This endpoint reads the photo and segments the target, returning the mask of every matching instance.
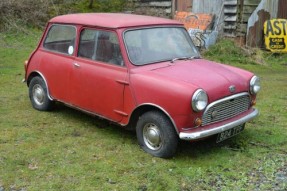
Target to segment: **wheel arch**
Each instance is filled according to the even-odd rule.
[[[34,77],[38,77],[37,76],[42,78],[47,88],[47,93],[48,97],[52,102],[53,100],[53,99],[50,95],[48,83],[47,83],[46,79],[42,73],[38,71],[34,71],[30,73],[27,79],[27,86],[29,87],[31,81]]]
[[[147,112],[152,111],[158,111],[164,114],[169,120],[173,126],[178,135],[179,133],[177,127],[174,121],[167,111],[165,110],[161,107],[157,105],[149,103],[139,105],[137,108],[136,107],[133,111],[131,115],[130,120],[127,126],[129,130],[135,130],[137,122],[140,116]]]

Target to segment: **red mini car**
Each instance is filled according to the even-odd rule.
[[[218,135],[217,142],[222,141],[237,134],[243,130],[245,123],[257,116],[259,110],[252,108],[255,104],[256,95],[260,89],[260,82],[258,77],[248,71],[202,59],[182,24],[176,21],[167,19],[127,14],[87,13],[89,14],[75,14],[59,16],[50,20],[36,50],[31,55],[29,59],[25,64],[25,80],[29,88],[29,94],[32,105],[35,109],[42,111],[50,110],[55,102],[60,102],[66,105],[109,120],[124,127],[136,130],[138,142],[142,149],[154,156],[165,158],[172,157],[175,153],[179,139],[191,141],[205,138],[214,135]]]

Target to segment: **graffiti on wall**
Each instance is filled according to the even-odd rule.
[[[196,14],[190,12],[186,12],[182,11],[183,12],[176,12],[174,19],[179,21],[184,24],[185,27],[189,33],[195,46],[199,47],[200,48],[207,48],[211,45],[215,43],[216,39],[217,39],[218,31],[213,31],[215,15],[211,14],[198,13]]]
[[[183,23],[186,29],[189,30],[190,28],[195,29],[205,30],[209,30],[213,27],[214,15],[212,14],[203,14],[205,13],[199,14],[194,14],[190,12],[177,12],[174,18],[174,19],[179,21]]]

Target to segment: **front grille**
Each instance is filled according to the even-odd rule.
[[[244,93],[245,94],[240,94],[233,96],[228,97],[210,104],[207,108],[203,115],[202,122],[202,126],[208,125],[214,123],[226,120],[236,116],[248,110],[250,106],[250,99],[249,95]]]

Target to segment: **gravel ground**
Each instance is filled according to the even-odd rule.
[[[249,170],[246,174],[247,177],[246,188],[240,188],[240,190],[265,191],[270,191],[268,190],[277,191],[287,191],[287,154],[278,154],[276,155],[272,154],[268,154],[263,158],[259,160],[255,166],[257,167]],[[221,191],[225,187],[224,181],[225,181],[222,177],[218,175],[219,176],[213,176],[216,178],[210,182],[206,182],[204,179],[200,180],[200,184],[206,185],[204,190],[208,190],[211,189]],[[8,188],[4,188],[0,183],[0,191],[29,191],[25,188],[17,188],[14,184]],[[141,190],[149,190],[147,189],[138,189]]]
[[[249,177],[248,186],[253,185],[254,190],[257,191],[266,190],[283,191],[287,191],[287,154],[273,155],[270,154],[264,158],[258,161],[259,163],[259,168],[255,168],[251,170],[252,171],[248,173]]]

